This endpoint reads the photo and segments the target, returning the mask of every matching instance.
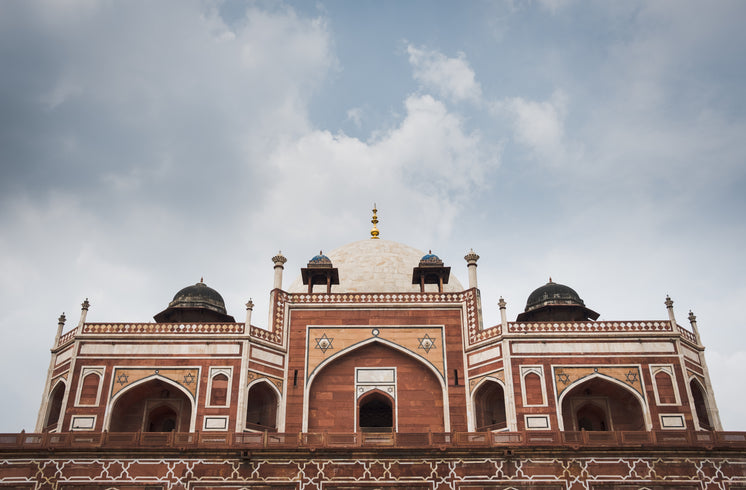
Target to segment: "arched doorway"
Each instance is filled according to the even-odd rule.
[[[172,431],[183,432],[189,432],[191,423],[192,405],[190,398],[179,388],[167,381],[156,378],[134,386],[121,393],[114,402],[109,421],[109,431],[114,432],[168,432]]]
[[[394,425],[394,419],[393,400],[380,391],[374,390],[359,399],[358,404],[358,425],[360,430],[364,432],[393,431]]]
[[[639,399],[631,390],[614,381],[599,376],[595,376],[575,386],[562,395],[561,405],[564,430],[623,431],[637,431],[646,430],[646,423],[642,405]]]
[[[581,404],[577,410],[575,417],[578,430],[595,431],[605,431],[609,430],[610,424],[609,425],[607,405],[604,400],[589,400]]]
[[[147,432],[170,432],[174,430],[176,426],[178,415],[172,406],[164,404],[150,410],[147,415],[147,420],[145,426]]]
[[[43,432],[48,432],[55,431],[58,427],[58,423],[62,409],[62,404],[65,392],[66,385],[62,382],[58,382],[51,393],[48,400],[47,415],[44,425]]]
[[[690,388],[692,395],[699,427],[705,430],[713,430],[708,413],[707,407],[706,396],[704,390],[699,382],[693,377],[690,382]]]
[[[478,387],[474,394],[474,402],[476,421],[476,431],[489,431],[507,428],[506,419],[505,399],[503,387],[495,381],[487,380]]]
[[[274,389],[267,382],[261,381],[250,387],[248,394],[247,412],[245,425],[247,429],[265,431],[277,431],[277,417],[278,397]]]

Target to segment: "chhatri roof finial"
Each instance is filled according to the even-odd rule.
[[[372,210],[373,214],[373,216],[371,222],[373,224],[373,228],[371,230],[371,239],[379,239],[379,231],[376,226],[378,222],[376,205],[374,202],[374,206]]]

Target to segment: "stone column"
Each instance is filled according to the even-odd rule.
[[[272,258],[274,265],[274,289],[282,289],[282,283],[284,267],[284,263],[288,260],[281,254],[280,250],[277,255]]]
[[[246,333],[248,334],[251,324],[251,318],[253,310],[254,304],[251,298],[250,298],[248,302],[246,304],[246,318],[245,323]]]
[[[674,302],[673,302],[668,294],[666,297],[665,303],[668,313],[669,319],[671,323],[674,332],[678,333],[676,320],[674,314],[673,306]]]
[[[504,336],[507,332],[507,323],[506,308],[506,304],[505,300],[501,297],[500,298],[498,304],[500,311],[502,330],[503,328],[503,334]]]
[[[53,346],[52,345],[53,350],[58,344],[62,334],[66,320],[66,318],[64,312],[63,312],[58,319],[58,326]]]
[[[79,322],[76,328],[77,328],[78,333],[82,332],[82,329],[87,317],[87,313],[90,306],[90,304],[88,300],[88,298],[87,297],[81,305],[81,313],[80,317]]]
[[[470,251],[464,258],[467,262],[469,282],[469,288],[477,288],[477,262],[480,256],[475,253],[472,248]]]

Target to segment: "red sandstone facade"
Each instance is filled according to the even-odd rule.
[[[481,302],[476,279],[476,254],[466,255],[470,287],[462,287],[438,257],[378,239],[354,243],[329,254],[315,256],[287,292],[282,287],[284,256],[275,256],[275,289],[270,293],[271,313],[267,330],[251,325],[251,303],[244,324],[229,318],[219,295],[202,283],[183,289],[152,324],[88,323],[86,301],[79,324],[64,336],[61,318],[35,434],[0,435],[0,488],[310,488],[513,488],[517,489],[746,488],[746,434],[722,432],[694,315],[689,314],[690,330],[676,323],[672,302],[667,299],[667,318],[647,321],[600,321],[572,289],[552,282],[535,290],[517,321],[509,322],[501,299],[501,323],[485,328],[481,323]]]

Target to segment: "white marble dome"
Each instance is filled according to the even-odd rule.
[[[331,259],[334,267],[338,268],[340,285],[332,285],[332,293],[365,292],[420,292],[420,286],[412,283],[413,268],[417,267],[425,252],[397,242],[380,239],[366,239],[348,244],[325,254]],[[451,272],[448,284],[444,284],[444,292],[459,292],[465,289]],[[300,274],[287,290],[292,293],[307,293],[307,285],[303,285]],[[438,288],[434,285],[426,285],[426,292],[435,292]],[[322,287],[316,286],[313,292],[322,292]]]

